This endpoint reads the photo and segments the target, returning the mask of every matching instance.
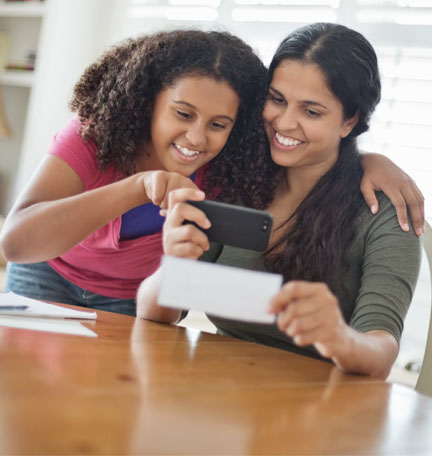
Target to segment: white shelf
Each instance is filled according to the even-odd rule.
[[[6,3],[0,1],[0,17],[33,17],[40,18],[44,15],[45,9],[45,3],[29,2]]]
[[[6,70],[0,73],[0,84],[4,86],[26,87],[31,88],[33,82],[34,76],[34,71],[16,70]]]

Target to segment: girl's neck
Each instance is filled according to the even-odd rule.
[[[143,148],[135,160],[136,172],[152,171],[159,170],[165,169],[157,157],[155,153],[153,153],[147,149]]]

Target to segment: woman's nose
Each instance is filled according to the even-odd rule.
[[[281,113],[280,113],[277,119],[276,125],[278,130],[285,131],[287,131],[292,130],[296,128],[298,124],[298,120],[296,112],[292,108],[288,107]]]

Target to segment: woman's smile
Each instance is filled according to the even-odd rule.
[[[295,148],[300,145],[304,144],[306,142],[293,138],[294,137],[285,136],[275,130],[274,132],[273,139],[275,146],[284,149],[291,149]]]

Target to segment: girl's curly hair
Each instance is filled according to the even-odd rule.
[[[152,116],[156,98],[161,91],[183,77],[198,75],[205,76],[228,83],[238,96],[240,101],[236,122],[225,146],[217,157],[211,161],[206,173],[205,190],[211,192],[218,188],[220,198],[229,202],[235,201],[239,192],[245,196],[245,204],[256,206],[269,201],[261,189],[267,169],[273,169],[274,165],[269,155],[261,115],[267,91],[267,70],[252,48],[240,39],[227,32],[190,30],[175,30],[152,34],[126,40],[110,49],[86,70],[75,87],[70,106],[73,112],[77,112],[81,125],[80,133],[85,140],[94,140],[98,147],[98,157],[101,170],[110,164],[127,175],[135,173],[135,161],[143,144],[149,141]]]

